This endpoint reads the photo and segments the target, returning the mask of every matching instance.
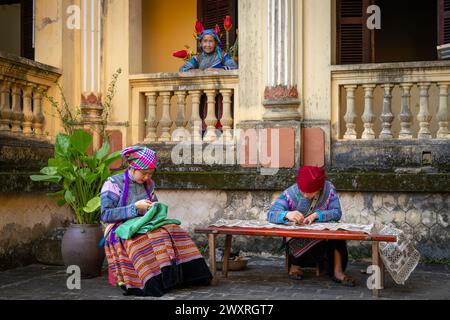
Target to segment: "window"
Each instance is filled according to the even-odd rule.
[[[238,21],[237,0],[197,0],[197,17],[202,23],[206,29],[213,29],[217,23],[223,33],[221,39],[224,48],[225,48],[226,40],[225,29],[224,31],[223,22],[224,18],[228,15],[232,19],[233,26],[229,33],[229,43],[231,47],[234,43],[236,38],[236,29],[238,26]]]
[[[34,1],[26,0],[0,0],[0,24],[2,31],[0,31],[0,49],[29,59],[34,60],[33,28],[34,16]]]
[[[448,44],[450,43],[450,0],[438,0],[438,43],[439,45]]]
[[[422,0],[418,1],[400,0],[337,0],[337,62],[341,64],[421,61],[437,60],[437,48],[438,42],[445,41],[445,35],[450,43],[450,0]],[[381,11],[381,30],[368,30],[366,23],[368,18],[367,7],[373,4],[379,6]],[[438,11],[438,4],[443,9]]]

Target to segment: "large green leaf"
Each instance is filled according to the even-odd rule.
[[[103,181],[107,179],[109,176],[110,178],[111,173],[109,168],[108,166],[104,166],[102,171],[102,175],[101,176]]]
[[[65,190],[61,190],[53,193],[47,193],[47,196],[52,197],[63,197],[64,195]]]
[[[65,170],[60,173],[65,179],[66,179],[71,182],[73,182],[77,179],[76,178],[73,173],[72,173],[69,171]]]
[[[117,151],[110,154],[110,155],[105,158],[104,162],[105,166],[109,166],[111,164],[115,161],[121,158],[120,151]]]
[[[61,176],[53,175],[55,176],[43,175],[31,175],[30,177],[32,181],[42,182],[46,182],[59,183],[61,179]]]
[[[88,168],[79,169],[80,175],[84,181],[90,185],[91,184],[98,178],[99,174],[98,172],[93,172]]]
[[[57,205],[61,207],[62,206],[66,204],[67,203],[65,199],[63,198],[61,198],[61,199],[57,201]]]
[[[71,162],[68,160],[60,158],[56,159],[54,158],[50,158],[48,161],[48,166],[51,167],[57,167],[59,171],[63,169],[71,166]]]
[[[74,132],[70,138],[70,142],[72,147],[76,150],[82,154],[85,154],[93,140],[92,136],[83,130],[79,129]]]
[[[66,190],[65,194],[64,195],[64,199],[65,199],[67,203],[71,203],[71,204],[75,202],[75,200],[76,200],[74,195],[73,194],[70,190]]]
[[[68,152],[70,144],[70,137],[67,135],[61,133],[57,135],[55,143],[55,155],[59,158],[67,158],[68,156]]]
[[[88,201],[88,202],[84,208],[83,209],[85,212],[90,213],[94,212],[100,208],[101,204],[100,198],[101,197],[97,196]]]
[[[106,142],[104,142],[100,149],[95,152],[95,155],[96,159],[100,160],[107,156],[109,152],[110,148],[109,144]]]
[[[82,156],[82,159],[83,163],[87,164],[90,169],[95,171],[97,166],[98,161],[96,159],[94,156]]]
[[[58,172],[58,168],[56,167],[48,166],[50,167],[45,167],[40,170],[40,173],[51,176],[56,176]]]

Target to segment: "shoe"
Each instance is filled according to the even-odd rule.
[[[349,276],[346,275],[343,280],[341,280],[335,277],[336,276],[331,277],[331,280],[336,283],[342,284],[344,286],[351,287],[355,287],[355,280]]]
[[[301,272],[292,272],[294,273],[289,273],[289,275],[288,275],[290,279],[295,280],[302,280],[303,278],[303,273]]]

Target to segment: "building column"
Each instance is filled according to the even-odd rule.
[[[103,81],[102,76],[102,61],[103,57],[102,52],[102,16],[103,6],[102,1],[96,0],[81,0],[81,50],[80,54],[81,58],[81,107],[82,121],[85,128],[93,134],[94,142],[93,144],[94,150],[100,147],[102,136],[102,115],[103,111],[102,96]]]
[[[296,33],[296,0],[267,0],[267,5],[266,28],[267,44],[266,48],[267,58],[266,84],[264,94],[264,100],[263,104],[266,110],[263,116],[264,120],[301,120],[301,115],[299,111],[300,101],[298,95],[296,80],[296,76],[297,64],[295,42],[297,38]]]

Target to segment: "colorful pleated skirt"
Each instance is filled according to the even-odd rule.
[[[108,274],[110,283],[123,289],[125,295],[152,296],[162,296],[173,288],[186,285],[208,285],[213,278],[203,257],[187,232],[175,224],[169,224],[141,235],[137,235],[130,239],[126,240],[121,239],[115,235],[114,231],[120,224],[109,224],[106,229],[105,250],[108,263]]]

